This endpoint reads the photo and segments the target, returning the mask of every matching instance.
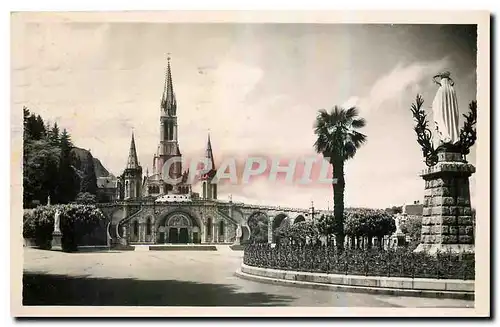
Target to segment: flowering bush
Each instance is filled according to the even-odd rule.
[[[436,256],[432,256],[425,253],[414,253],[403,249],[383,250],[373,248],[368,250],[358,249],[347,249],[341,253],[336,252],[333,247],[323,246],[318,243],[313,245],[309,244],[288,245],[278,244],[273,248],[268,244],[251,244],[246,246],[244,253],[244,263],[248,265],[266,268],[312,272],[374,276],[381,276],[456,279],[464,279],[473,280],[475,276],[475,262],[474,255],[458,255],[450,253],[440,253]]]
[[[44,206],[29,210],[25,210],[23,216],[23,237],[29,239],[34,239],[36,246],[42,249],[51,249],[52,236],[54,225],[54,220],[55,206]]]
[[[75,204],[59,205],[58,207],[60,215],[60,229],[62,233],[62,238],[61,240],[63,251],[71,252],[77,250],[78,239],[83,235],[89,234],[95,227],[99,225],[100,221],[105,218],[101,211],[94,205]]]

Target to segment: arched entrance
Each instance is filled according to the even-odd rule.
[[[191,218],[186,215],[181,213],[176,213],[167,218],[165,226],[166,231],[166,235],[168,235],[167,243],[191,243],[192,223]]]
[[[305,216],[300,215],[296,217],[293,223],[295,224],[301,222],[306,221],[304,217]]]
[[[156,242],[166,244],[168,243],[173,244],[200,243],[201,239],[201,234],[198,222],[188,213],[181,211],[176,211],[165,216],[158,221],[158,225],[156,225]]]

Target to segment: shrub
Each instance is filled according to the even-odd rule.
[[[244,253],[244,263],[248,265],[267,268],[312,272],[377,276],[409,277],[455,279],[475,279],[475,262],[474,255],[458,255],[450,253],[438,253],[436,257],[425,253],[415,253],[402,249],[383,250],[374,248],[368,250],[360,249],[347,249],[341,253],[336,252],[333,247],[309,244],[287,245],[279,244],[274,248],[266,244],[251,244],[246,246]]]
[[[51,249],[52,235],[54,227],[54,222],[55,206],[41,206],[31,210],[25,210],[23,216],[23,237],[26,238],[35,240],[35,245],[42,249]]]
[[[75,199],[75,203],[82,204],[95,204],[99,201],[97,201],[97,196],[88,192],[83,192],[85,193],[79,192]]]
[[[101,211],[95,205],[73,204],[72,204],[58,206],[60,214],[60,227],[62,234],[61,243],[63,251],[69,252],[73,252],[77,250],[78,240],[82,235],[86,235],[93,231],[94,228],[99,225],[100,221],[105,218]]]

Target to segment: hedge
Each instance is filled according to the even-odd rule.
[[[61,243],[63,251],[72,252],[77,250],[78,240],[82,235],[86,235],[92,232],[96,226],[98,226],[101,220],[106,219],[102,213],[95,205],[77,204],[68,204],[59,206],[58,207],[60,214],[60,229],[62,233]]]
[[[89,234],[95,227],[99,225],[100,221],[105,218],[101,211],[93,205],[71,204],[63,205],[40,206],[32,210],[25,210],[23,217],[23,237],[29,239],[34,239],[37,247],[44,249],[50,249],[54,230],[55,211],[59,211],[60,217],[61,243],[63,251],[71,252],[77,250],[77,240],[83,235]]]
[[[359,249],[347,249],[340,254],[332,247],[317,245],[277,245],[273,248],[268,244],[251,244],[245,248],[243,261],[246,265],[267,268],[311,272],[353,275],[423,278],[454,279],[475,280],[475,260],[473,254],[464,254],[460,255],[449,253],[438,253],[436,257],[425,253],[414,253],[404,249],[397,249],[383,250],[374,248],[369,250]]]
[[[38,208],[25,210],[23,214],[23,237],[27,239],[33,239],[37,247],[41,249],[51,249],[52,235],[54,228],[54,218],[55,210],[54,206],[46,206]]]

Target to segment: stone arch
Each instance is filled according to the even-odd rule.
[[[273,220],[272,223],[272,239],[273,243],[276,242],[277,238],[277,234],[279,231],[279,229],[282,229],[287,227],[287,225],[290,225],[290,221],[289,217],[285,214],[283,213],[279,213],[281,214],[276,215]]]
[[[200,239],[200,229],[201,225],[196,217],[191,213],[185,210],[175,210],[162,215],[155,223],[156,237],[157,243],[191,243]]]
[[[262,243],[267,242],[267,233],[269,221],[269,217],[265,212],[261,211],[258,211],[251,213],[247,220],[247,224],[250,232],[249,238],[250,242],[255,242]]]
[[[241,226],[242,235],[241,235],[240,239],[240,243],[245,243],[249,241],[250,237],[250,230],[248,226]]]
[[[293,223],[295,224],[297,223],[306,221],[306,220],[303,215],[299,215],[294,219]]]

